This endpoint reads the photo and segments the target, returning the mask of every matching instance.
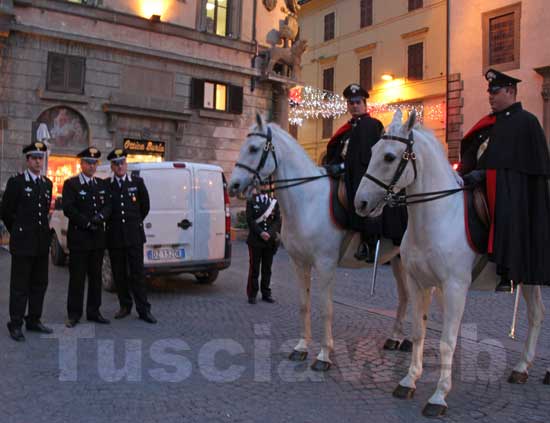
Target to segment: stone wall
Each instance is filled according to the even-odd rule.
[[[63,105],[78,111],[89,125],[91,137],[90,142],[105,151],[120,145],[124,137],[144,137],[167,142],[167,160],[185,160],[220,164],[228,173],[232,168],[240,147],[257,110],[267,116],[272,106],[272,92],[270,83],[258,83],[252,93],[250,87],[250,76],[215,68],[126,51],[51,37],[12,31],[5,41],[6,46],[0,53],[0,99],[0,116],[5,118],[3,157],[1,161],[1,189],[5,184],[8,176],[22,169],[21,147],[31,142],[32,123],[48,108]],[[243,111],[242,115],[190,109],[190,84],[193,77],[213,80],[244,87]],[[85,95],[54,93],[46,91],[46,82],[48,51],[86,57]],[[123,86],[124,74],[133,70],[146,69],[169,75],[173,80],[171,90],[162,97],[155,97],[149,90],[125,92]],[[116,103],[119,108],[115,119],[104,111],[106,106]],[[75,149],[69,146],[56,153],[75,154]],[[171,114],[183,116],[180,121],[171,118]]]

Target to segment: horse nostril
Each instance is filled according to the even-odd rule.
[[[239,183],[233,183],[232,188],[234,190],[235,190],[239,189],[240,185]]]
[[[367,208],[367,203],[368,205],[367,201],[362,201],[361,204],[361,209],[364,210]]]

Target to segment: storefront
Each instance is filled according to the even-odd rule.
[[[156,141],[143,139],[125,138],[123,142],[123,148],[128,152],[127,161],[130,162],[162,162],[165,158],[166,146],[164,141]]]

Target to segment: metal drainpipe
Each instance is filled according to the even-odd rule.
[[[446,44],[446,85],[445,89],[446,95],[446,99],[445,122],[446,126],[445,131],[445,140],[448,147],[448,138],[449,128],[448,115],[449,107],[448,105],[449,101],[448,90],[450,67],[450,2],[453,0],[447,0],[446,7],[447,11],[447,15],[446,19],[447,25],[446,31],[447,35]]]
[[[259,48],[257,39],[256,38],[256,30],[257,8],[257,0],[254,0],[253,5],[253,12],[252,35],[252,40],[255,46],[255,49],[254,54],[251,61],[251,67],[255,69],[255,61],[258,56],[258,52]],[[251,78],[251,92],[255,91],[256,79],[253,75]]]

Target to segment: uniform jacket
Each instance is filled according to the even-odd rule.
[[[110,217],[111,211],[110,195],[108,185],[101,179],[93,177],[91,186],[87,184],[82,174],[80,174],[65,181],[63,188],[62,195],[63,211],[69,220],[67,238],[68,249],[74,251],[88,251],[105,248],[105,226],[103,222],[97,225],[91,225],[92,218],[97,214],[101,214],[104,222]]]
[[[249,234],[247,240],[248,245],[252,247],[270,247],[274,249],[278,247],[279,240],[278,240],[281,229],[281,219],[279,205],[277,203],[267,218],[263,219],[259,222],[255,221],[262,216],[269,207],[273,199],[268,198],[263,202],[260,195],[257,195],[247,202],[246,213],[247,221],[249,228]],[[260,235],[263,231],[270,234],[270,240],[264,241]]]
[[[110,188],[112,207],[112,213],[107,223],[107,244],[108,248],[123,248],[131,246],[140,246],[144,244],[146,240],[144,231],[143,222],[150,210],[150,203],[148,191],[142,178],[138,176],[127,174],[124,178],[121,188],[114,176],[107,179]]]
[[[27,170],[23,173],[12,177],[8,181],[3,197],[1,215],[6,227],[10,234],[10,251],[13,255],[30,256],[48,255],[51,237],[48,218],[52,192],[52,183],[48,178],[40,176],[35,184]]]
[[[550,238],[550,196],[548,186],[550,175],[550,159],[543,129],[535,116],[523,109],[521,103],[515,103],[506,109],[483,119],[470,131],[461,143],[462,161],[460,168],[465,174],[474,169],[484,169],[486,173],[486,189],[491,220],[488,249],[489,259],[497,264],[497,274],[506,275],[509,279],[527,284],[550,284],[550,246],[548,242]]]

